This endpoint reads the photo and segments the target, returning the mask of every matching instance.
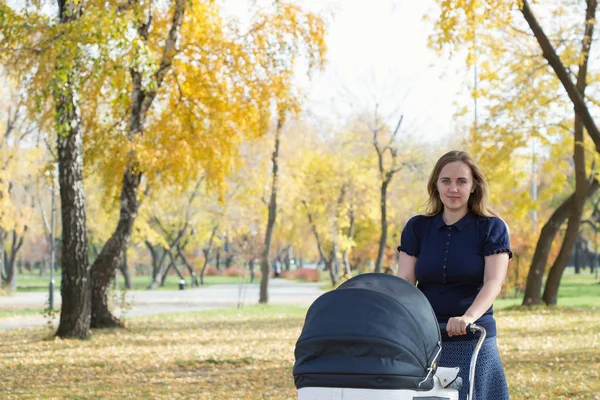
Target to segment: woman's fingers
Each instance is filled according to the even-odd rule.
[[[448,336],[452,337],[453,336],[463,335],[467,334],[466,329],[469,323],[465,318],[461,317],[454,317],[449,319],[446,329]]]

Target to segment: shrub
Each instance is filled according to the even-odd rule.
[[[207,267],[204,274],[206,276],[221,276],[222,274],[223,273],[216,268],[211,266],[207,266]]]
[[[298,279],[309,282],[319,282],[320,280],[320,271],[316,269],[306,268],[300,268],[295,271],[294,276],[297,280]]]
[[[295,277],[295,271],[291,271],[291,270],[289,271],[282,271],[279,276],[280,278],[289,279],[294,279]]]
[[[241,267],[237,266],[232,266],[224,270],[223,274],[224,276],[233,277],[239,277],[237,276],[245,277],[249,275],[249,272],[245,269]]]

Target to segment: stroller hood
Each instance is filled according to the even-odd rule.
[[[340,387],[374,389],[430,389],[433,385],[432,376],[435,370],[431,368],[439,354],[441,338],[438,324],[429,302],[419,290],[403,279],[387,274],[368,273],[352,278],[334,290],[322,295],[312,304],[307,313],[304,326],[295,348],[295,363],[293,371],[296,387]]]

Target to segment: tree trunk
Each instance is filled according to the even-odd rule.
[[[178,255],[182,260],[187,268],[190,274],[191,278],[191,287],[199,287],[199,284],[197,276],[195,271],[186,258],[180,246],[177,246]]]
[[[177,267],[176,265],[177,257],[178,256],[174,257],[173,256],[171,252],[172,251],[168,251],[168,255],[170,259],[170,263],[172,268],[173,268],[180,279],[185,280],[184,277]]]
[[[581,245],[580,241],[581,239],[579,236],[576,240],[574,248],[569,258],[569,262],[570,261],[572,260],[575,271],[575,275],[580,273],[581,265],[583,262],[584,255],[582,254],[581,253]]]
[[[201,268],[200,284],[204,286],[204,279],[205,271],[208,265],[211,251],[212,250],[214,238],[218,229],[219,225],[219,223],[217,223],[213,228],[209,241],[206,247],[202,250],[205,257],[204,263],[202,269]]]
[[[578,111],[575,115],[574,130],[574,152],[576,187],[572,211],[568,222],[567,231],[559,254],[549,273],[544,290],[543,299],[546,304],[553,305],[557,304],[558,291],[563,273],[578,236],[585,202],[587,187],[585,165],[584,132],[583,114]],[[578,71],[576,89],[579,95],[584,99],[587,82],[588,59],[592,41],[595,21],[595,15],[597,4],[596,0],[588,0],[584,23],[585,29],[581,48],[582,61]]]
[[[227,234],[225,237],[225,241],[223,245],[223,249],[224,255],[223,253],[224,261],[224,269],[229,269],[233,261],[234,256],[232,251],[231,250],[231,246],[229,242],[229,237]]]
[[[576,180],[576,189],[565,236],[559,253],[549,273],[544,290],[543,299],[546,304],[551,305],[556,304],[558,291],[562,275],[578,238],[580,222],[584,206],[587,182],[586,183],[585,165],[583,143],[583,127],[579,118],[580,117],[576,117],[575,128],[575,158]]]
[[[344,271],[348,278],[351,276],[351,267],[349,255],[350,255],[350,248],[346,248],[343,253]],[[352,208],[348,211],[348,215],[350,222],[347,238],[352,241],[354,234],[355,218],[354,214],[354,210]]]
[[[381,233],[380,237],[378,254],[375,266],[375,273],[382,273],[382,267],[386,246],[388,229],[387,228],[388,225],[387,220],[387,189],[391,180],[391,176],[385,178],[382,183],[381,190],[380,208],[381,214]]]
[[[122,262],[122,255],[127,249],[134,221],[139,207],[138,192],[141,174],[128,167],[124,175],[120,200],[121,204],[120,215],[116,230],[106,243],[93,265],[92,272],[93,279],[92,302],[92,313],[91,328],[123,327],[122,322],[109,311],[107,293],[110,282],[116,275],[116,266],[120,266]]]
[[[381,196],[380,200],[381,220],[381,231],[379,247],[375,268],[375,273],[381,273],[387,239],[387,189],[395,173],[399,172],[403,165],[398,158],[400,152],[394,143],[403,121],[403,116],[400,117],[396,126],[392,133],[388,144],[382,146],[380,135],[382,126],[380,124],[378,110],[380,105],[376,104],[374,118],[375,116],[374,126],[370,128],[373,135],[372,143],[376,151],[378,158],[378,166],[381,182]],[[384,160],[386,152],[389,152],[391,159],[391,166],[386,169]]]
[[[167,263],[163,274],[161,274],[161,277],[159,285],[160,287],[164,287],[165,285],[166,278],[167,278],[172,265],[171,263]]]
[[[523,305],[525,306],[542,304],[541,291],[543,280],[545,270],[551,247],[555,237],[564,221],[568,217],[569,213],[573,206],[575,195],[573,194],[558,207],[553,213],[543,227],[537,242],[533,258],[529,270],[524,294]],[[587,189],[586,198],[591,197],[600,187],[600,182],[594,179]]]
[[[291,270],[291,260],[292,256],[291,255],[292,251],[292,247],[293,246],[289,245],[285,247],[284,252],[284,262],[286,272]]]
[[[149,242],[145,240],[145,245],[149,250],[151,255],[152,261],[152,280],[154,281],[160,269],[160,264],[159,262],[161,258],[159,257],[158,252],[154,246]]]
[[[121,256],[127,248],[139,206],[138,191],[142,175],[139,165],[135,159],[135,154],[130,154],[131,158],[124,172],[120,201],[120,215],[116,230],[107,242],[93,266],[92,326],[96,328],[122,327],[122,323],[109,312],[107,305],[107,291],[109,283],[121,261]],[[130,140],[143,132],[146,115],[154,100],[165,76],[171,66],[173,58],[177,52],[176,45],[186,6],[186,0],[176,0],[169,35],[164,45],[162,58],[158,69],[154,74],[154,83],[149,87],[145,87],[141,71],[135,68],[131,68],[132,84],[132,101],[129,128],[129,136]],[[141,40],[147,41],[152,15],[150,14],[147,21],[138,25],[138,34]]]
[[[215,261],[215,265],[216,269],[220,271],[221,270],[220,267],[221,262],[220,261],[221,251],[220,247],[217,247],[216,252]]]
[[[234,255],[232,253],[228,252],[227,253],[225,260],[225,269],[229,269],[230,268],[232,264],[234,259]]]
[[[94,259],[94,261],[96,260],[100,253],[100,250],[99,250],[97,245],[96,244],[92,244],[90,245]]]
[[[268,206],[268,218],[265,239],[265,245],[261,261],[261,277],[259,303],[264,304],[268,303],[268,286],[270,271],[270,257],[273,233],[276,221],[277,209],[277,199],[278,183],[280,136],[281,138],[282,121],[278,120],[275,136],[275,146],[272,155],[272,183],[270,199]]]
[[[335,246],[332,246],[332,249],[330,253],[330,257],[326,260],[326,267],[329,272],[330,276],[330,280],[333,288],[337,287],[338,281],[339,283],[339,278],[338,274],[335,273],[335,270],[334,265],[336,261],[336,251]]]
[[[147,288],[147,290],[153,290],[162,285],[167,274],[170,264],[165,264],[164,260],[166,259],[167,255],[167,251],[165,248],[157,264],[158,268],[151,284]]]
[[[253,256],[248,262],[250,274],[250,283],[253,283],[255,278],[255,269],[254,271],[255,266],[254,265],[255,259]]]
[[[130,290],[134,288],[133,287],[127,261],[127,255],[126,250],[123,255],[123,259],[121,265],[120,270],[123,276],[125,284],[126,289]]]
[[[60,88],[55,88],[54,95],[56,113],[57,147],[59,171],[59,182],[61,202],[62,232],[63,239],[62,248],[62,276],[61,289],[62,301],[59,326],[56,335],[62,338],[76,338],[83,339],[89,336],[91,304],[91,276],[88,255],[85,202],[83,186],[83,136],[81,130],[81,121],[77,80],[79,75],[71,68],[67,80]],[[61,23],[67,23],[77,18],[82,9],[73,2],[61,2]],[[57,71],[63,71],[66,67],[57,61]]]
[[[595,20],[595,12],[597,4],[595,0],[590,0],[587,5],[586,16],[584,23],[584,33],[582,41],[582,63],[578,71],[577,84],[573,84],[568,72],[535,17],[527,1],[523,1],[521,5],[521,11],[537,40],[544,56],[557,75],[573,103],[576,116],[575,122],[585,127],[596,146],[596,150],[600,152],[600,133],[584,101],[585,79],[587,72],[588,57]],[[576,214],[582,194],[581,181],[579,177],[576,181],[576,192],[574,196],[573,207]],[[575,222],[581,218],[574,215],[574,219],[569,221],[568,234],[573,234]],[[557,263],[557,268],[553,274],[553,280],[562,275],[562,271],[558,274],[559,267]],[[581,172],[581,167],[578,168],[576,163],[576,178]],[[566,256],[562,255],[559,264],[563,263]],[[575,135],[577,135],[578,126],[575,126]],[[576,140],[575,151],[579,147]],[[557,285],[557,281],[551,285]],[[540,282],[543,277],[539,276]],[[540,274],[537,270],[533,272]],[[577,153],[575,157],[577,163]],[[525,301],[529,300],[526,296]]]
[[[4,263],[4,272],[2,275],[2,287],[6,288],[11,290],[13,286],[15,277],[15,267],[17,264],[17,255],[23,244],[25,232],[28,230],[27,226],[25,226],[23,236],[18,236],[16,230],[12,230],[12,241],[9,252],[3,252]],[[22,271],[19,272],[22,274]]]
[[[91,277],[88,250],[85,202],[83,184],[83,138],[79,94],[80,75],[75,61],[64,58],[59,54],[54,67],[58,82],[53,83],[53,95],[55,107],[55,129],[57,136],[57,148],[62,225],[62,278],[61,287],[62,301],[59,326],[56,333],[57,337],[85,339],[90,335],[91,294],[90,287]],[[83,2],[58,0],[60,24],[68,24],[79,20],[83,11]]]
[[[202,266],[200,274],[200,285],[204,285],[204,281],[205,271],[207,267],[209,260],[211,250],[210,247],[209,248],[203,249],[204,257],[205,257],[203,266]]]
[[[7,257],[4,248],[4,241],[6,237],[5,231],[0,227],[0,279],[1,285],[0,283],[0,288],[4,289],[7,287],[5,282],[8,282],[8,276],[6,268],[7,261]]]

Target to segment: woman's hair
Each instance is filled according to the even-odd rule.
[[[437,188],[437,181],[444,166],[453,162],[462,162],[469,166],[472,174],[474,191],[470,196],[468,202],[468,209],[476,215],[487,217],[498,216],[498,214],[489,206],[488,183],[482,171],[472,158],[467,152],[454,150],[443,155],[436,163],[431,173],[427,186],[429,198],[426,204],[426,215],[432,216],[441,213],[444,207]]]

